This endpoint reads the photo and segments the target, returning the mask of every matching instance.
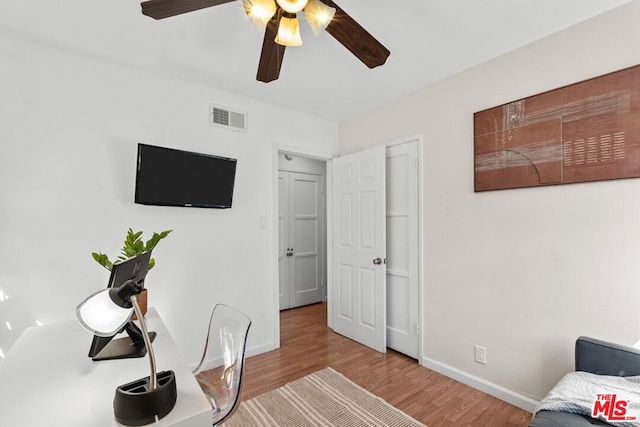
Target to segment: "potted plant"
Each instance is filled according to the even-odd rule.
[[[142,240],[142,231],[135,232],[129,227],[123,245],[117,258],[112,262],[107,255],[100,252],[92,252],[92,258],[106,269],[111,271],[114,262],[122,261],[149,251],[153,250],[161,240],[168,236],[174,230],[166,230],[159,233],[154,233],[152,237],[146,242]],[[145,289],[139,298],[139,303],[143,313],[146,313],[147,307],[147,291]],[[148,265],[148,270],[151,270],[155,265],[155,258],[150,258]]]

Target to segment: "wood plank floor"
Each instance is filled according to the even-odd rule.
[[[281,349],[249,358],[246,364],[243,400],[248,399],[326,367],[331,367],[362,387],[381,397],[394,406],[430,427],[454,426],[458,427],[473,426],[504,427],[526,426],[531,418],[529,413],[421,366],[414,360],[392,350],[384,354],[379,353],[332,332],[327,326],[326,304],[317,304],[281,312]]]

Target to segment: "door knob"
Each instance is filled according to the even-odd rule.
[[[375,258],[373,261],[374,266],[375,265],[379,265],[382,264],[382,259],[380,258]]]

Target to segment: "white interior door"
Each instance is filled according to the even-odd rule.
[[[333,159],[333,167],[332,200],[333,204],[333,269],[333,292],[332,323],[334,331],[381,352],[386,352],[386,297],[385,272],[386,242],[385,209],[385,148],[381,147]]]
[[[296,173],[289,173],[289,201],[290,281],[290,308],[321,302],[323,289],[322,284],[323,275],[322,270],[323,265],[322,252],[322,224],[324,207],[322,201],[322,177],[315,175]]]
[[[387,315],[387,346],[418,360],[419,354],[419,266],[418,151],[417,141],[387,147],[386,155],[387,201],[386,223],[387,227],[387,255],[386,278]]]
[[[280,310],[321,302],[323,297],[324,267],[323,235],[324,207],[322,192],[323,177],[317,175],[279,171],[278,181],[279,213],[278,218],[279,234],[279,250],[278,254],[279,270],[279,306]]]

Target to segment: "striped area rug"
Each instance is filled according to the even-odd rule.
[[[223,427],[301,427],[312,426],[345,427],[372,426],[413,427],[426,427],[373,394],[363,389],[332,369],[326,368],[242,403],[237,412],[225,423]]]

